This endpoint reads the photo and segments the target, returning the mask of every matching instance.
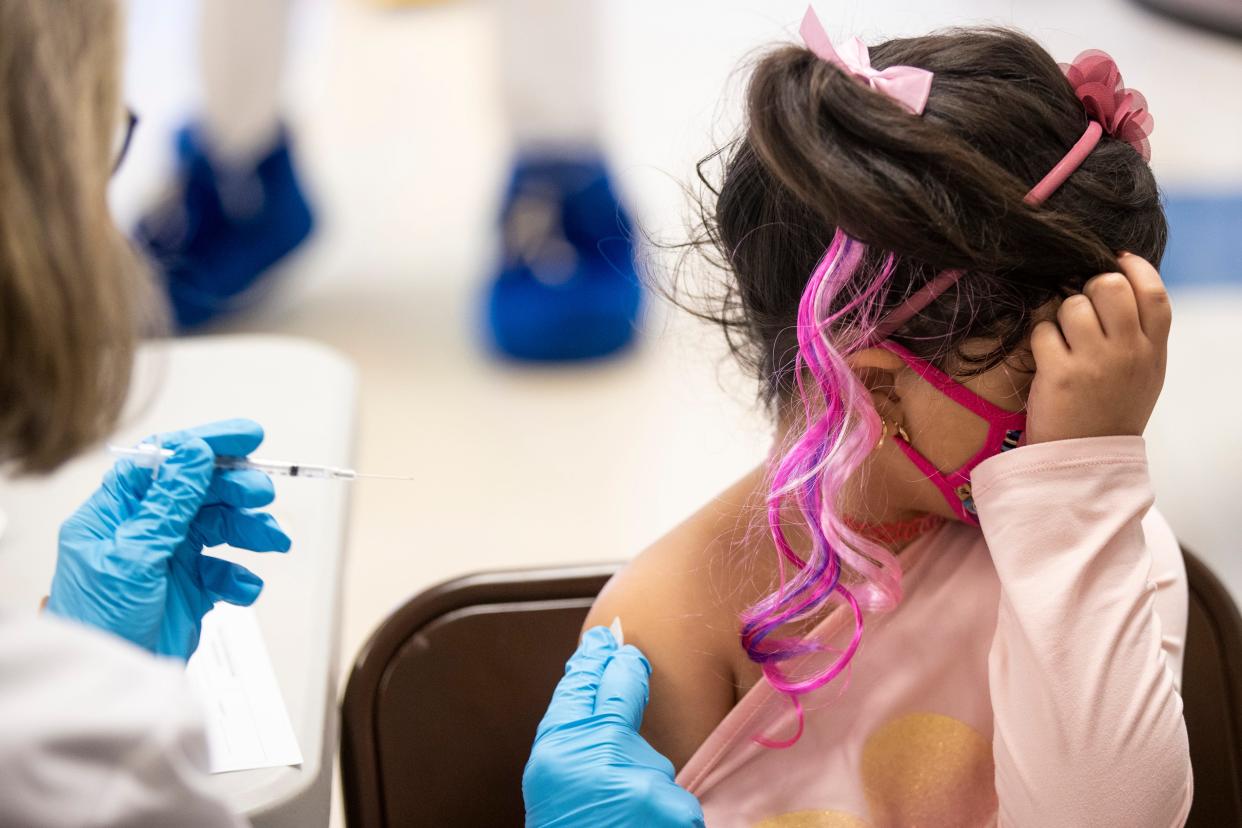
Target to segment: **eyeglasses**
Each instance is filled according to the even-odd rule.
[[[113,147],[113,164],[112,171],[114,175],[120,167],[129,149],[134,131],[138,121],[137,115],[131,110],[126,108],[124,121],[118,130]]]

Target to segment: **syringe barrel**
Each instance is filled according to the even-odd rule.
[[[272,475],[318,479],[353,479],[357,477],[356,472],[351,469],[317,465],[309,465],[254,458],[225,455],[216,455],[215,466],[220,469],[237,470],[254,469]],[[143,443],[133,447],[109,446],[109,452],[115,456],[129,459],[137,465],[145,468],[156,469],[174,453],[171,449],[162,448],[153,443]]]
[[[318,465],[310,465],[269,460],[232,457],[218,457],[217,464],[220,468],[243,469],[254,469],[273,475],[319,479],[349,479],[354,477],[354,471]]]

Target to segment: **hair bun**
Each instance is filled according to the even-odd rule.
[[[1099,122],[1107,134],[1130,144],[1145,161],[1150,161],[1150,146],[1148,138],[1154,128],[1154,120],[1147,108],[1146,98],[1138,90],[1125,87],[1120,71],[1111,56],[1101,50],[1087,50],[1078,55],[1071,64],[1060,64],[1077,97],[1081,100],[1089,118]]]

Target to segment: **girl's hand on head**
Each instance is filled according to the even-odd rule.
[[[1117,259],[1122,272],[1099,274],[1087,282],[1082,293],[1067,298],[1058,309],[1056,321],[1041,321],[1032,332],[1031,343],[1036,369],[1029,396],[1027,438],[1028,444],[1097,436],[1142,435],[1163,384],[1171,316],[1170,300],[1158,272],[1145,259],[1125,252]]]

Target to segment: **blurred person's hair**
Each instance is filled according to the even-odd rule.
[[[0,0],[0,461],[15,463],[22,471],[49,471],[113,429],[127,394],[140,317],[153,307],[146,270],[112,222],[106,197],[122,109],[119,90],[121,42],[120,13],[114,0]]]

